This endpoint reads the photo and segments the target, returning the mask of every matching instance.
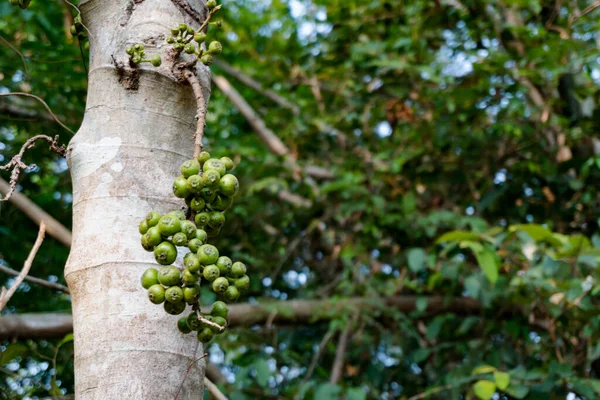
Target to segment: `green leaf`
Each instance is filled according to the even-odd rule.
[[[535,241],[539,241],[543,240],[552,235],[552,233],[549,229],[537,224],[521,224],[519,225],[514,225],[509,228],[510,231],[521,231],[526,233]]]
[[[529,387],[524,385],[511,385],[502,391],[506,392],[505,393],[517,399],[524,399],[527,395],[529,392]]]
[[[436,244],[447,242],[472,241],[476,241],[481,240],[481,236],[475,233],[467,231],[452,231],[444,234],[436,240]]]
[[[346,393],[346,400],[365,400],[367,395],[367,393],[361,388],[349,388]]]
[[[321,400],[329,400],[329,399],[333,400],[339,398],[340,386],[328,383],[325,383],[320,385],[316,388],[314,398]]]
[[[445,316],[438,316],[433,319],[433,320],[428,326],[426,335],[429,340],[431,340],[437,338],[441,330],[443,324],[445,320]]]
[[[496,390],[496,386],[494,382],[487,380],[480,380],[473,385],[473,390],[475,394],[479,399],[484,400],[490,400],[494,394]]]
[[[508,386],[510,382],[510,374],[505,372],[498,371],[494,371],[493,375],[497,387],[501,390],[505,390]]]
[[[424,250],[420,248],[415,248],[408,251],[407,259],[410,270],[415,273],[419,272],[425,268],[426,254]]]
[[[28,353],[29,349],[25,344],[21,343],[14,343],[6,346],[5,350],[0,353],[0,365],[5,365],[17,357],[22,356]]]
[[[477,276],[473,275],[472,275],[468,277],[467,277],[464,282],[465,289],[470,296],[474,298],[478,298],[481,288],[481,283]]]
[[[418,364],[419,363],[427,359],[431,353],[431,349],[423,348],[419,348],[419,349],[415,351],[412,355],[412,361]]]
[[[477,366],[472,372],[472,375],[482,374],[494,372],[496,371],[496,368],[492,366],[488,365]]]
[[[484,274],[493,286],[498,278],[498,271],[499,267],[495,252],[487,249],[482,252],[476,253],[476,258]]]
[[[429,299],[427,298],[429,297],[420,297],[418,298],[417,298],[415,306],[416,306],[416,310],[419,312],[424,312],[427,308]]]
[[[268,383],[268,380],[271,374],[268,364],[266,360],[261,358],[257,360],[254,364],[256,371],[256,379],[258,384],[263,387],[266,387]]]

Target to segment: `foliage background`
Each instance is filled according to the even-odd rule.
[[[375,310],[350,309],[330,321],[296,326],[261,326],[232,330],[209,346],[210,361],[221,369],[228,382],[219,385],[230,398],[384,399],[459,398],[591,399],[600,397],[599,291],[600,155],[600,89],[600,12],[593,1],[505,0],[426,1],[354,0],[223,0],[223,29],[215,33],[226,49],[221,59],[290,101],[294,107],[286,108],[230,77],[221,65],[213,66],[213,73],[226,76],[303,165],[323,166],[336,175],[332,180],[314,179],[287,169],[282,158],[271,153],[230,100],[214,87],[208,114],[207,146],[214,154],[234,156],[243,189],[218,244],[224,251],[251,264],[252,291],[243,301],[255,301],[362,297],[419,296],[413,312],[401,313],[377,299]],[[79,46],[68,32],[75,10],[62,1],[35,2],[25,11],[0,2],[0,92],[28,92],[40,96],[72,128],[79,126],[85,105],[86,73]],[[39,340],[1,343],[0,396],[4,398],[39,398],[73,392],[72,344],[65,342]],[[39,145],[25,156],[39,166],[20,180],[21,191],[69,228],[71,219],[70,179],[66,163]],[[42,132],[68,142],[70,134],[43,118],[43,108],[22,98],[0,98],[0,161],[6,162],[29,137]],[[19,270],[37,233],[36,225],[9,203],[0,203],[0,263]],[[3,314],[70,310],[69,296],[24,283]],[[64,283],[62,271],[69,250],[48,236],[33,265],[32,275]],[[430,296],[469,297],[481,302],[481,310],[474,313],[427,309]],[[336,353],[345,352],[341,379],[332,383],[331,373]],[[282,190],[303,197],[311,206],[297,206],[281,199]],[[323,348],[312,376],[305,374],[321,342]],[[347,329],[350,342],[344,350],[337,345]],[[0,274],[0,279],[7,287],[13,279]],[[20,109],[21,114],[8,111],[7,105]]]

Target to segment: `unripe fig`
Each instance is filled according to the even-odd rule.
[[[187,324],[190,329],[194,331],[198,331],[202,329],[203,329],[203,325],[199,319],[196,313],[197,312],[193,312],[188,315],[187,320]]]
[[[184,52],[187,54],[191,54],[195,53],[196,49],[196,48],[193,43],[188,43],[184,48]]]
[[[220,274],[219,268],[215,265],[209,265],[205,267],[203,272],[203,276],[207,281],[211,282],[219,278]]]
[[[152,65],[155,67],[159,67],[161,65],[162,61],[160,55],[153,55],[150,60]]]
[[[181,165],[180,170],[184,178],[189,178],[190,176],[198,174],[200,171],[200,165],[198,161],[196,160],[191,159],[186,161]]]
[[[205,212],[198,212],[195,217],[195,221],[197,226],[202,227],[206,226],[210,220],[210,218],[209,213]]]
[[[232,261],[229,257],[225,256],[222,256],[217,260],[216,265],[218,267],[221,276],[226,276],[230,274],[231,273],[232,265]]]
[[[199,44],[205,41],[206,39],[206,34],[202,32],[196,32],[194,35],[194,40]]]
[[[208,237],[206,231],[202,229],[197,229],[196,234],[196,238],[203,242],[202,243],[202,244],[206,243],[206,241]]]
[[[161,243],[155,247],[154,252],[155,259],[159,264],[163,265],[167,265],[172,264],[175,260],[177,256],[177,251],[175,247],[172,243],[166,241]]]
[[[223,49],[221,43],[217,41],[213,41],[209,44],[208,49],[208,51],[210,54],[217,55],[221,54]]]
[[[240,295],[240,294],[239,290],[233,285],[228,287],[223,295],[225,299],[229,302],[233,302],[237,301]]]
[[[175,43],[173,47],[174,49],[178,51],[182,51],[184,48],[184,44],[182,43]]]
[[[180,332],[186,334],[190,333],[192,331],[189,327],[187,323],[187,317],[184,316],[184,317],[179,318],[177,322],[177,325]]]
[[[207,203],[212,203],[216,197],[217,195],[216,190],[206,187],[201,190],[200,195]]]
[[[203,171],[215,170],[220,173],[218,174],[221,176],[225,175],[227,170],[224,164],[220,160],[215,158],[212,158],[208,160],[203,164]]]
[[[146,220],[145,219],[140,223],[139,228],[139,233],[143,235],[144,234],[148,231],[149,228]]]
[[[223,318],[219,316],[214,316],[213,318],[213,322],[223,327],[224,327],[227,325],[227,321]],[[224,332],[224,330],[222,330],[216,327],[212,326],[211,325],[211,330],[215,333],[220,334]]]
[[[212,287],[213,289],[216,293],[225,293],[229,286],[229,283],[226,277],[220,277],[213,281]]]
[[[141,63],[142,59],[140,56],[135,55],[131,58],[131,62],[134,64],[138,64]]]
[[[211,313],[212,317],[221,317],[225,319],[226,320],[228,316],[228,308],[226,304],[224,302],[220,301],[215,301],[212,306]]]
[[[169,37],[166,39],[167,43],[172,44],[176,41],[175,40],[173,37]]]
[[[208,0],[206,3],[206,7],[210,9],[215,8],[217,4],[216,0]]]
[[[172,189],[175,196],[179,198],[184,198],[188,196],[189,192],[187,188],[187,181],[185,177],[182,176],[178,176],[180,177],[175,178]]]
[[[160,284],[168,287],[178,285],[180,282],[180,272],[178,268],[173,266],[163,266],[158,271],[158,281]]]
[[[167,301],[167,302],[164,303],[164,310],[169,314],[174,315],[178,315],[184,312],[187,304],[182,301],[177,303],[171,303]]]
[[[188,253],[184,258],[184,265],[189,271],[193,273],[197,273],[201,268],[201,264],[200,263],[199,258],[196,254],[192,253]]]
[[[213,228],[209,226],[206,226],[205,229],[208,237],[213,238],[211,237],[215,237],[220,233],[220,229],[222,228]]]
[[[199,194],[202,189],[204,188],[205,184],[203,178],[199,175],[191,175],[187,180],[187,185],[186,187],[189,193],[194,194]]]
[[[143,288],[148,289],[152,286],[159,283],[158,280],[158,271],[153,268],[149,268],[144,271],[144,272],[141,277],[141,283]]]
[[[179,30],[182,34],[183,33],[187,32],[188,26],[186,24],[182,23],[179,26]]]
[[[193,29],[190,25],[189,27],[188,25],[186,33],[189,35],[193,35],[195,31],[194,28]]]
[[[228,157],[221,157],[220,160],[225,166],[227,171],[229,171],[235,168],[235,165],[232,159]]]
[[[158,212],[154,211],[152,211],[146,216],[146,220],[148,227],[152,227],[157,225],[161,217],[161,216]]]
[[[179,286],[172,286],[165,290],[165,297],[166,301],[173,303],[177,303],[183,301],[184,296],[182,288]]]
[[[224,225],[225,221],[225,217],[223,213],[218,211],[213,211],[209,212],[209,220],[208,224],[211,228],[218,229],[219,229]]]
[[[243,275],[243,276],[235,280],[235,287],[241,292],[248,290],[250,284],[250,280],[248,276],[247,275]]]
[[[210,153],[206,151],[201,151],[197,158],[200,165],[204,165],[204,163],[210,159]]]
[[[202,265],[210,265],[216,263],[219,257],[218,249],[214,246],[209,244],[204,244],[199,248],[197,253],[199,260]]]
[[[197,302],[200,298],[201,291],[200,290],[200,286],[198,285],[193,285],[195,286],[184,287],[183,290],[184,301],[188,304],[193,304]]]
[[[149,252],[154,250],[154,245],[152,245],[148,242],[148,238],[147,234],[141,236],[141,244],[144,249],[144,250],[149,251]]]
[[[239,181],[234,175],[230,174],[225,174],[227,175],[222,176],[219,183],[219,191],[226,196],[232,197],[236,194],[239,188]]]
[[[233,198],[223,195],[217,195],[211,204],[211,208],[216,211],[224,211],[228,209],[232,203]]]
[[[190,208],[194,211],[198,212],[202,211],[205,208],[206,204],[204,199],[200,197],[195,197],[191,200],[190,204]]]
[[[176,216],[171,214],[167,214],[160,219],[158,226],[158,228],[162,236],[167,237],[171,236],[180,231],[181,227],[181,223],[180,219]]]
[[[162,241],[162,236],[160,232],[160,229],[156,226],[149,228],[145,236],[147,236],[149,245],[154,246],[159,245]]]
[[[238,261],[238,262],[233,263],[232,268],[231,275],[235,278],[239,278],[245,275],[247,271],[247,269],[244,263]]]
[[[192,272],[188,269],[187,268],[183,270],[181,280],[184,285],[189,286],[193,286],[197,284],[200,277],[198,274]]]
[[[185,234],[187,238],[187,239],[191,239],[195,238],[197,229],[194,223],[190,221],[184,220],[186,221],[181,221],[181,232]]]
[[[177,218],[181,221],[185,221],[186,220],[186,216],[184,212],[180,210],[173,210],[175,211],[171,211],[166,215],[171,215],[176,217]]]
[[[214,335],[214,334],[210,328],[203,328],[197,335],[198,340],[203,343],[207,343],[211,341],[213,339]]]
[[[140,52],[144,50],[144,46],[143,45],[138,43],[139,44],[135,44],[133,47],[136,52]]]
[[[214,170],[203,171],[203,182],[205,187],[208,187],[213,189],[218,187],[221,177],[218,171]]]
[[[75,26],[76,25],[71,25],[70,30],[70,32],[72,36],[76,36],[77,34],[77,30]],[[127,49],[126,51],[128,55],[130,55],[132,54],[131,49]],[[12,3],[13,0],[11,0]]]
[[[204,65],[208,66],[212,65],[213,61],[213,56],[209,54],[205,54],[201,57],[200,58],[200,63],[201,61]]]
[[[188,242],[188,247],[192,253],[197,253],[198,249],[204,244],[204,242],[196,238],[192,239]]]
[[[159,284],[155,284],[148,288],[148,297],[151,302],[155,304],[160,304],[164,302],[165,300],[165,289]]]
[[[172,35],[177,35],[179,32],[179,27],[173,27],[175,28],[171,28],[171,31]]]
[[[179,233],[174,234],[172,238],[172,243],[176,246],[185,246],[187,243],[187,238],[186,234],[182,232],[177,232]]]

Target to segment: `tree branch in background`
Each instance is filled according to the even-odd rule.
[[[0,311],[5,307],[7,303],[16,291],[19,286],[27,275],[32,265],[34,259],[44,239],[45,233],[45,224],[41,223],[38,235],[33,247],[28,256],[25,262],[22,270],[15,281],[9,289],[7,290],[3,287],[0,293]]]
[[[598,1],[588,6],[583,10],[579,13],[570,17],[569,20],[569,25],[571,25],[581,18],[590,13],[594,11],[595,9],[600,8],[600,1]]]
[[[45,101],[39,97],[32,94],[20,92],[11,92],[9,93],[0,93],[0,97],[15,96],[21,96],[33,98],[41,102],[49,113],[57,123],[72,134],[74,135],[76,133],[73,131],[60,121],[52,111]]]
[[[7,170],[12,168],[9,191],[5,195],[0,201],[7,201],[13,193],[16,187],[18,179],[22,170],[30,170],[35,168],[35,164],[29,166],[22,162],[22,158],[26,150],[34,146],[37,140],[45,140],[50,142],[50,149],[64,156],[66,151],[64,145],[59,147],[58,144],[58,136],[55,136],[54,139],[46,135],[37,135],[25,142],[19,153],[12,158],[6,165],[0,166],[0,170]]]
[[[63,285],[27,275],[24,280],[41,286],[60,291],[64,293],[70,294],[69,288]],[[19,276],[19,272],[7,267],[0,264],[0,270],[8,275],[15,276]]]
[[[351,298],[320,300],[295,300],[266,302],[254,304],[246,303],[230,305],[228,327],[246,327],[258,324],[264,324],[273,313],[279,310],[273,319],[273,324],[308,324],[337,318],[341,315],[358,311],[365,312],[380,310],[391,308],[401,312],[410,312],[415,310],[418,296],[408,296],[378,297],[371,298],[355,297]],[[70,314],[53,313],[31,314],[12,315],[0,317],[0,340],[12,339],[59,338],[72,331],[72,318]],[[452,312],[463,315],[481,314],[482,306],[477,300],[470,298],[448,298],[440,296],[430,296],[428,300],[427,312],[433,315],[443,312]],[[511,312],[521,312],[516,309]]]
[[[69,247],[71,246],[72,238],[72,233],[58,221],[48,214],[24,195],[18,192],[15,192],[10,196],[9,201],[28,216],[33,221],[37,224],[45,223],[47,233],[65,245]],[[6,196],[9,192],[11,187],[6,181],[0,178],[0,192]]]
[[[228,399],[219,389],[216,385],[205,376],[204,379],[204,384],[214,399],[219,400],[228,400]]]
[[[335,385],[339,382],[343,375],[343,371],[345,356],[351,331],[355,323],[357,315],[356,313],[352,320],[347,321],[345,328],[341,334],[336,348],[336,352],[331,374],[330,379],[330,383]]]
[[[327,332],[323,337],[319,344],[318,348],[313,357],[305,375],[300,386],[301,387],[305,385],[308,381],[312,375],[321,356],[325,349],[325,348],[333,336],[336,332],[336,329],[332,329]],[[299,396],[295,399],[299,400]]]

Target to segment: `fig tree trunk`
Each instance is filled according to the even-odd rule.
[[[180,164],[192,155],[196,105],[191,87],[177,82],[165,62],[157,69],[145,63],[136,69],[130,67],[125,49],[136,43],[144,43],[147,59],[156,54],[167,55],[165,40],[170,28],[184,22],[196,28],[206,12],[203,0],[82,0],[80,4],[84,24],[89,31],[90,43],[89,87],[83,124],[69,144],[68,157],[73,183],[73,243],[65,274],[72,295],[75,355],[75,390],[77,399],[173,399],[184,381],[178,399],[201,399],[203,387],[204,360],[194,361],[203,351],[201,344],[195,357],[196,336],[179,334],[176,325],[177,317],[166,314],[162,306],[151,304],[140,284],[140,276],[147,267],[157,267],[153,255],[142,248],[137,226],[150,210],[162,212],[181,208],[183,202],[173,196],[171,186]],[[198,66],[197,73],[208,98],[209,73],[206,68]]]

